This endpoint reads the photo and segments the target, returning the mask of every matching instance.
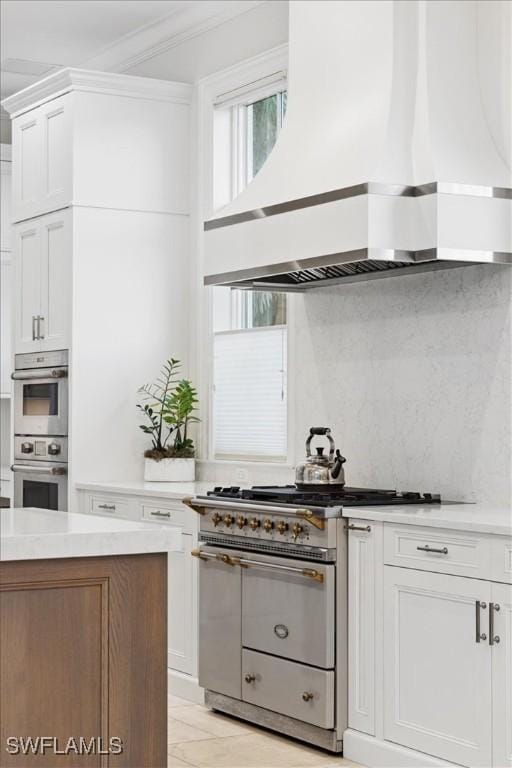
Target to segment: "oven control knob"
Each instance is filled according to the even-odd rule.
[[[264,530],[268,533],[273,530],[274,525],[271,519],[265,519],[263,523],[263,526]]]
[[[221,515],[217,512],[215,512],[212,517],[212,521],[215,527],[223,520],[222,515]]]
[[[294,522],[292,529],[294,540],[296,540],[303,531],[304,529],[302,525],[300,523],[296,522],[295,524]]]
[[[258,518],[252,518],[249,524],[252,530],[254,531],[258,529],[260,525],[260,522]]]
[[[60,445],[56,443],[50,443],[47,448],[49,456],[50,455],[57,455],[60,453],[61,449]]]
[[[234,520],[233,516],[228,514],[227,513],[224,517],[224,522],[227,527],[230,527],[232,524]]]
[[[34,447],[33,443],[27,442],[23,442],[21,445],[21,452],[25,454],[33,453]]]
[[[244,527],[246,524],[247,526],[247,520],[243,515],[239,515],[237,518],[237,525],[239,529],[245,528]]]
[[[282,535],[287,532],[289,527],[287,523],[283,521],[279,521],[277,525],[277,528],[278,532]]]

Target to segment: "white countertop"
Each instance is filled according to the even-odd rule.
[[[483,504],[444,503],[446,504],[414,505],[396,505],[369,507],[344,507],[343,516],[348,518],[370,520],[449,529],[501,535],[512,536],[512,508],[499,508]]]
[[[193,496],[197,494],[205,493],[213,488],[216,483],[210,482],[147,482],[137,481],[99,482],[79,482],[74,485],[77,490],[84,490],[96,492],[110,493],[123,493],[142,496],[175,499],[181,499],[188,496]]]
[[[107,518],[99,516],[31,508],[0,509],[0,561],[120,555],[175,551],[181,549],[181,533],[178,528],[147,522],[139,522]]]

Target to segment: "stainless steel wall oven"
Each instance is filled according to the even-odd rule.
[[[15,461],[12,467],[14,474],[14,507],[36,507],[59,510],[67,510],[68,486],[67,476],[68,472],[68,350],[15,355],[14,388],[14,453]]]

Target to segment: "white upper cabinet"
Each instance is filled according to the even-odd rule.
[[[19,221],[64,207],[70,203],[72,194],[71,129],[70,113],[71,109],[71,95],[66,94],[27,112],[13,120],[12,132],[13,150],[13,220]]]
[[[71,273],[72,251],[71,214],[70,210],[62,210],[15,226],[15,317],[15,351],[19,353],[68,348],[70,343],[71,305]]]
[[[190,132],[189,113],[191,90],[190,85],[152,79],[66,69],[4,100],[3,104],[13,118],[13,221],[18,222],[74,204],[101,208],[183,214],[189,211],[189,154],[182,148],[187,147]]]

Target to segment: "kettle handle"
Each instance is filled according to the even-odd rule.
[[[332,461],[334,457],[335,449],[335,445],[334,441],[332,437],[330,428],[326,427],[311,427],[309,435],[306,441],[306,456],[309,457],[311,456],[311,452],[310,447],[312,438],[315,436],[326,436],[329,442],[329,460]]]

